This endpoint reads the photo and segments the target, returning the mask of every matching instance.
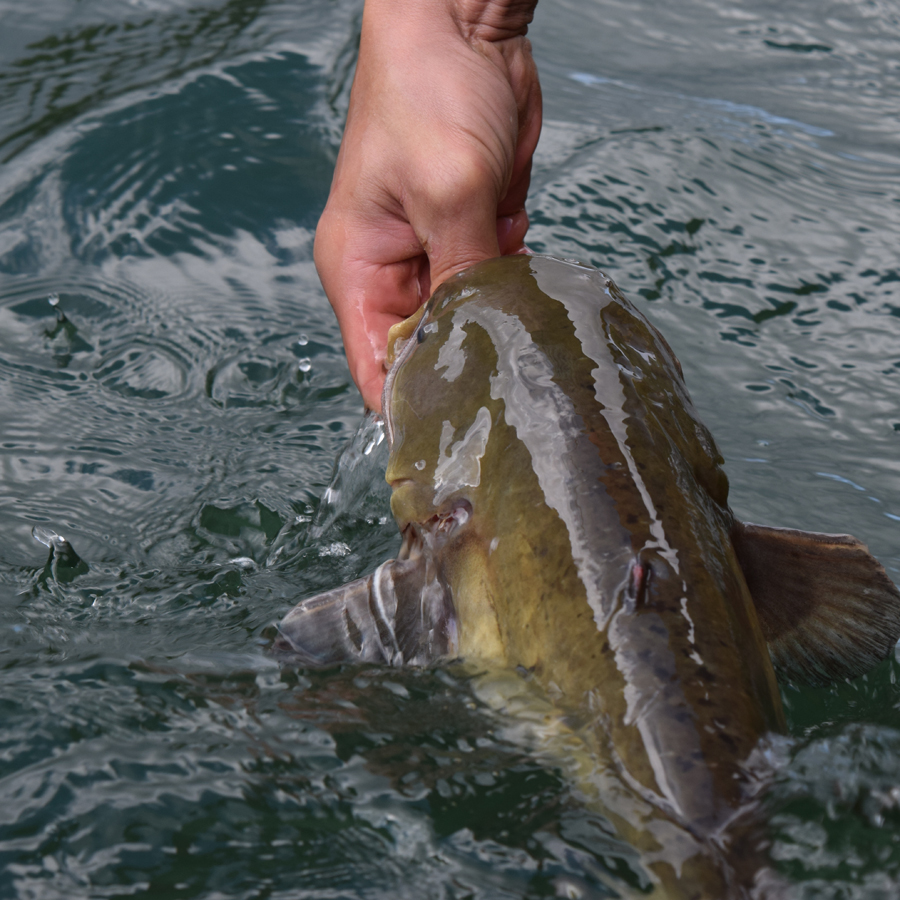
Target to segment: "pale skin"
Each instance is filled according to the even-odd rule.
[[[351,373],[367,407],[380,412],[389,327],[411,315],[440,283],[463,268],[486,259],[522,251],[528,221],[525,206],[533,156],[541,128],[541,98],[537,72],[526,35],[537,0],[366,0],[358,61],[345,130],[328,202],[317,227],[314,262],[338,319]]]

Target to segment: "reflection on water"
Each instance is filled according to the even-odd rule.
[[[338,331],[311,264],[312,237],[335,157],[359,27],[359,2],[311,0],[298,4],[156,0],[68,4],[0,0],[0,660],[0,895],[12,897],[541,897],[638,882],[629,856],[512,723],[480,705],[462,673],[352,670],[310,674],[280,671],[263,651],[275,621],[298,599],[361,574],[397,549],[388,506],[373,422],[357,434],[362,406],[347,374]],[[681,358],[698,407],[726,454],[737,513],[754,521],[858,534],[900,580],[900,301],[896,242],[900,213],[895,52],[900,20],[888,3],[748,4],[542,0],[532,35],[543,74],[547,115],[531,200],[533,247],[601,265],[659,324]],[[768,798],[775,865],[803,897],[890,897],[900,876],[896,662],[890,660],[861,680],[825,690],[783,688],[794,738]],[[81,561],[49,552],[61,533]]]
[[[347,18],[355,15],[355,9],[336,9],[332,3],[307,3],[301,13],[288,3],[281,8],[264,0],[233,0],[189,6],[164,0],[160,2],[123,4],[100,2],[64,10],[47,3],[36,26],[33,5],[6,1],[1,7],[7,32],[3,70],[0,74],[0,99],[8,126],[0,137],[0,158],[6,161],[67,123],[101,108],[134,91],[164,89],[191,75],[248,54],[272,49],[286,32],[301,47],[311,39],[319,55],[333,54],[332,39],[347,41]]]

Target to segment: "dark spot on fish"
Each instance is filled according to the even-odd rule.
[[[706,765],[706,761],[701,751],[696,750],[681,757],[677,762],[680,769],[683,774],[687,774],[697,769],[697,767]]]
[[[425,340],[427,336],[423,328],[419,328],[416,333],[416,337],[417,343],[422,344]]]
[[[714,676],[705,665],[701,665],[697,670],[697,674],[700,679],[704,681],[710,682],[715,680]]]
[[[730,752],[734,753],[739,751],[738,745],[733,736],[726,730],[724,730],[724,726],[719,726],[723,729],[719,731],[719,739],[728,746]]]

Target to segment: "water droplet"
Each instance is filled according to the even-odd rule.
[[[309,372],[311,368],[311,362],[309,358],[303,358],[299,360],[298,367],[300,372]]]
[[[374,435],[365,448],[362,454],[369,456],[373,450],[383,442],[385,436],[384,427],[384,422],[378,417],[374,415],[373,427]]]
[[[51,294],[48,298],[48,302],[54,309],[58,306],[59,302],[59,296],[56,294]]]
[[[309,342],[308,336],[305,333],[301,333],[296,343],[300,346],[306,346]]]
[[[427,462],[423,459],[415,462],[415,468],[420,471],[424,470]]]

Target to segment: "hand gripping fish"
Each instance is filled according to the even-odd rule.
[[[582,767],[612,828],[641,853],[656,895],[672,898],[746,897],[760,860],[734,850],[747,807],[746,761],[765,733],[786,727],[772,664],[791,679],[817,683],[859,675],[890,653],[900,635],[900,594],[883,569],[856,538],[742,524],[729,509],[721,455],[690,401],[679,364],[663,337],[599,270],[544,257],[513,256],[481,263],[446,281],[415,316],[392,329],[383,407],[391,451],[386,476],[393,489],[391,508],[404,537],[400,554],[364,578],[298,604],[282,621],[274,650],[310,667],[350,661],[421,665],[448,659],[523,672],[543,689],[587,747],[591,765]]]

